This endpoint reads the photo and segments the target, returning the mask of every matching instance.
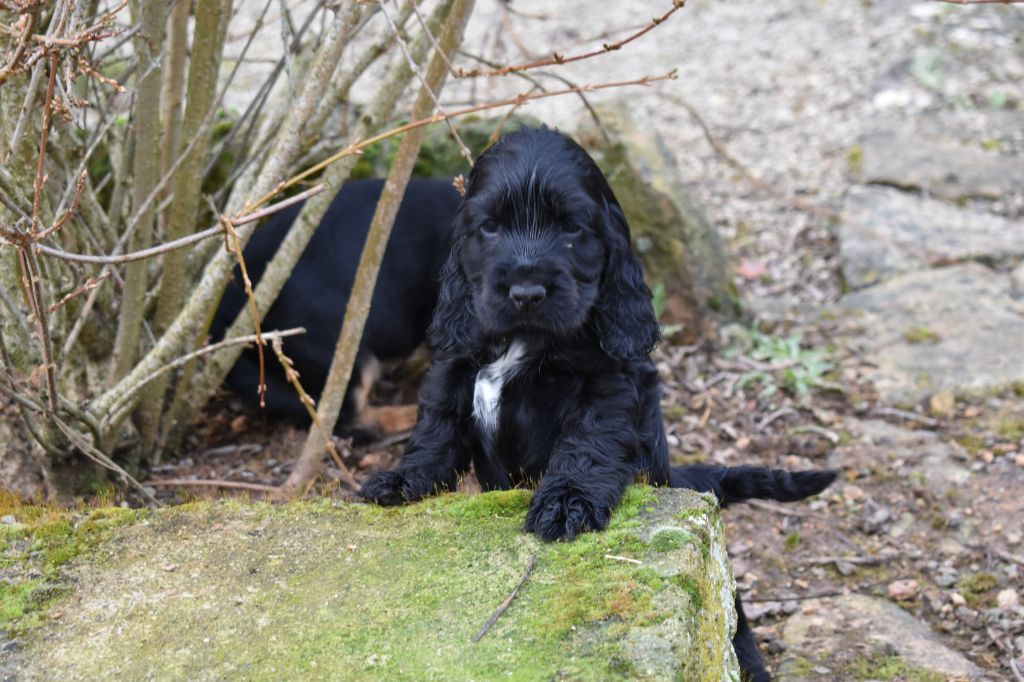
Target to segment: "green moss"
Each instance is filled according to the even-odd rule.
[[[997,432],[1003,439],[1013,442],[1017,442],[1024,438],[1024,418],[1017,416],[1011,417],[1003,417],[998,423],[996,428]]]
[[[677,575],[672,577],[671,582],[684,591],[689,599],[691,613],[697,612],[703,607],[704,599],[704,594],[701,586],[694,577],[687,575]]]
[[[523,518],[528,510],[532,496],[532,492],[527,490],[510,490],[508,491],[497,491],[487,495],[478,495],[461,498],[452,498],[452,503],[446,506],[446,513],[454,517],[470,519],[499,518]],[[443,501],[447,498],[437,498]]]
[[[984,599],[986,595],[998,586],[998,580],[995,575],[985,572],[981,572],[962,577],[957,584],[958,592],[973,606],[980,604]]]
[[[527,491],[440,496],[400,509],[322,501],[275,506],[242,502],[198,503],[145,515],[146,523],[112,530],[126,520],[120,509],[75,515],[39,513],[32,543],[44,543],[56,561],[60,538],[78,538],[77,557],[87,545],[92,549],[87,562],[76,562],[76,609],[66,611],[57,632],[26,639],[19,655],[41,667],[71,664],[80,678],[100,673],[130,679],[159,670],[170,676],[190,677],[199,669],[254,679],[349,677],[383,679],[641,679],[621,642],[638,628],[662,626],[685,605],[687,631],[701,646],[679,650],[684,679],[720,679],[729,642],[724,611],[707,607],[720,602],[729,576],[720,539],[712,561],[694,545],[722,531],[715,507],[706,497],[691,496],[696,504],[682,512],[681,528],[643,539],[644,511],[657,508],[660,493],[647,486],[630,487],[605,533],[586,533],[572,542],[542,543],[521,528],[532,495]],[[474,635],[520,579],[533,554],[537,562],[515,601],[478,644]],[[28,596],[38,593],[39,586],[28,585],[4,599],[24,622]],[[689,578],[663,574],[658,557],[685,571]],[[56,650],[53,642],[67,640],[68,649]]]
[[[847,151],[847,162],[850,173],[858,177],[862,171],[863,163],[864,150],[861,144],[855,144]]]
[[[936,672],[922,669],[911,666],[897,655],[874,654],[867,657],[860,657],[852,661],[845,667],[844,672],[851,678],[859,680],[869,680],[909,682],[942,682],[945,678]]]
[[[936,332],[928,327],[920,326],[914,326],[904,331],[903,336],[906,341],[911,344],[934,344],[941,341],[941,336]]]
[[[784,672],[793,678],[808,679],[815,679],[819,674],[814,671],[818,666],[813,662],[806,658],[801,656],[795,656],[784,662]]]
[[[678,529],[661,529],[651,538],[650,547],[656,551],[663,552],[671,551],[682,548],[690,544],[694,541],[694,537],[685,531]]]
[[[801,536],[798,531],[794,531],[787,536],[785,540],[785,549],[787,552],[791,552],[797,549],[801,541]]]
[[[985,448],[985,439],[983,435],[972,433],[967,433],[954,438],[969,454],[976,455]]]
[[[664,405],[662,408],[662,413],[665,420],[669,422],[679,421],[688,414],[688,410],[682,406],[678,405]]]
[[[0,633],[26,630],[39,624],[42,619],[41,611],[67,591],[61,580],[61,567],[72,559],[98,545],[113,529],[138,519],[143,512],[118,508],[65,510],[54,506],[24,504],[13,495],[5,494],[0,497],[0,515],[14,517],[16,523],[0,525],[0,568],[6,569],[5,581],[0,582]]]

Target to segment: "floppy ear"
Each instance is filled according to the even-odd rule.
[[[659,338],[659,328],[652,304],[652,294],[644,280],[641,266],[631,247],[629,230],[624,213],[614,199],[605,198],[602,218],[607,254],[601,289],[595,308],[595,318],[600,336],[601,346],[610,356],[621,359],[643,359],[650,353]]]
[[[471,289],[461,267],[462,252],[467,233],[462,210],[457,214],[449,256],[442,268],[440,274],[441,280],[438,299],[428,331],[428,340],[431,347],[437,351],[459,355],[466,355],[472,352],[480,333],[473,309]]]

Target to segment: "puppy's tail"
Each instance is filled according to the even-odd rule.
[[[798,472],[752,466],[725,467],[708,465],[673,466],[670,471],[670,485],[674,488],[688,488],[703,492],[712,492],[723,506],[756,498],[785,502],[797,501],[821,492],[835,480],[837,472],[830,470],[813,470]]]

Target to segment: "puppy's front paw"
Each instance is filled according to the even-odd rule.
[[[431,486],[428,480],[412,471],[392,470],[377,472],[370,476],[361,487],[360,494],[363,498],[384,506],[393,506],[415,501],[428,494]]]
[[[544,540],[551,541],[560,539],[571,540],[583,532],[603,530],[609,522],[612,509],[587,496],[583,490],[564,482],[555,482],[549,485],[545,481],[534,495],[526,521],[526,530],[534,533]]]

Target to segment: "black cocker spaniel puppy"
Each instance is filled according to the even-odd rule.
[[[363,497],[384,505],[401,504],[456,487],[458,478],[472,466],[483,489],[504,489],[523,484],[537,484],[525,527],[545,540],[572,539],[581,532],[603,530],[627,486],[640,478],[661,485],[714,492],[723,505],[757,497],[791,502],[822,491],[834,478],[833,471],[790,472],[755,467],[671,466],[661,411],[659,377],[649,355],[658,337],[658,325],[640,264],[632,250],[627,220],[599,168],[580,146],[555,130],[524,129],[503,138],[479,158],[467,183],[467,193],[455,219],[451,253],[442,271],[441,290],[428,338],[436,353],[420,394],[418,420],[403,459],[395,470],[375,473],[362,486]],[[733,640],[743,668],[756,679],[766,679],[753,637],[740,610],[741,630]]]
[[[411,427],[411,409],[404,413],[401,408],[372,408],[367,397],[379,371],[379,362],[407,357],[424,341],[439,291],[439,272],[448,255],[453,218],[461,199],[449,179],[412,179],[403,198],[381,268],[349,388],[335,431],[362,441],[371,440],[390,430]],[[288,340],[284,347],[300,375],[305,389],[315,398],[319,398],[332,359],[361,253],[384,183],[381,179],[347,181],[335,198],[274,303],[263,319],[263,329],[307,328],[306,334]],[[301,210],[301,203],[275,214],[252,236],[244,251],[247,269],[256,284]],[[273,418],[308,423],[308,414],[273,353],[265,354],[267,387],[266,413]],[[259,361],[255,347],[242,352],[225,383],[254,409],[258,404]],[[238,267],[211,324],[212,340],[220,340],[247,300]]]

